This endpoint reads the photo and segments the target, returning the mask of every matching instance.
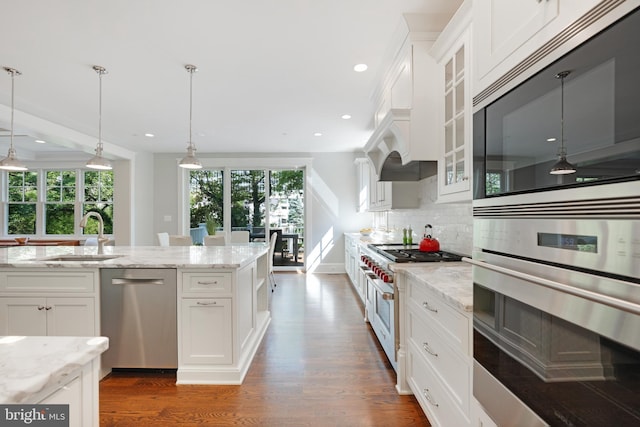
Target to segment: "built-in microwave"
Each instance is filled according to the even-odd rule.
[[[585,186],[640,179],[640,84],[638,78],[640,67],[640,8],[602,31],[505,94],[474,112],[473,121],[474,173],[474,199]]]

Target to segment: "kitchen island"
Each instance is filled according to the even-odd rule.
[[[214,247],[192,246],[168,247],[105,247],[101,255],[96,247],[14,247],[0,250],[0,335],[48,335],[93,336],[101,335],[100,320],[100,271],[106,269],[174,269],[177,280],[177,311],[166,316],[177,316],[177,351],[178,355],[177,380],[178,384],[238,384],[242,382],[270,322],[267,247],[263,242],[254,244]]]
[[[0,342],[0,404],[7,405],[15,404],[26,405],[14,408],[23,408],[26,412],[30,404],[69,404],[68,411],[64,416],[68,418],[70,426],[99,426],[98,395],[98,383],[99,357],[108,347],[108,339],[104,337],[44,337],[2,336]],[[0,415],[0,425],[6,419],[11,415],[6,412]],[[53,417],[60,415],[52,412]]]

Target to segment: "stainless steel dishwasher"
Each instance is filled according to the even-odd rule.
[[[126,368],[177,369],[177,274],[175,269],[160,269],[101,269],[101,335],[109,337],[109,349],[102,355],[102,366],[104,372],[115,368]]]

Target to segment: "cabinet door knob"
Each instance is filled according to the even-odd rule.
[[[40,311],[46,308],[44,307],[46,306],[39,306],[36,308]]]
[[[52,307],[50,306],[46,306],[48,307],[45,307],[46,312],[47,311],[52,309]]]

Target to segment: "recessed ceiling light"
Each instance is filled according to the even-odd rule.
[[[547,138],[546,141],[549,142],[555,142],[556,140],[556,138],[554,137],[549,137],[551,138]]]
[[[351,118],[351,115],[345,114],[341,116],[341,118],[347,120]]]
[[[314,133],[313,135],[317,137],[322,136],[322,133],[318,132]]]
[[[46,141],[38,139],[36,139],[35,142],[41,144],[45,144],[46,142]]]
[[[146,137],[153,138],[155,135],[152,133],[145,133],[144,136]]]
[[[368,68],[369,67],[365,64],[358,64],[354,66],[354,71],[359,72],[363,72],[367,70]]]

